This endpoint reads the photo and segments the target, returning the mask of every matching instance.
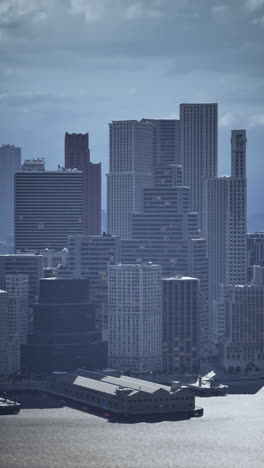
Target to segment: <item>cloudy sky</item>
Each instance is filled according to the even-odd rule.
[[[23,157],[46,156],[48,169],[53,169],[63,161],[64,132],[89,132],[93,161],[103,161],[103,178],[107,170],[108,148],[108,121],[120,119],[138,119],[143,117],[164,118],[177,117],[180,102],[218,102],[220,127],[219,158],[219,176],[230,171],[230,129],[246,127],[248,135],[249,212],[254,214],[262,211],[264,163],[263,152],[264,120],[264,0],[0,0],[0,144],[15,144],[22,147]]]

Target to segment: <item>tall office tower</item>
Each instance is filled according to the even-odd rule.
[[[130,213],[141,210],[142,206],[143,192],[143,188],[152,185],[152,162],[153,140],[153,125],[149,122],[139,122],[135,120],[130,120],[126,121],[114,121],[109,124],[109,150],[110,162],[109,173],[107,176],[107,217],[108,233],[119,236],[120,238],[125,239],[129,237],[129,217]]]
[[[214,320],[212,316],[213,310],[212,305],[214,301],[218,299],[219,291],[219,285],[223,283],[228,284],[245,284],[247,280],[247,208],[246,204],[247,196],[247,181],[245,176],[246,158],[246,134],[244,130],[233,130],[231,140],[232,148],[232,175],[216,178],[210,178],[204,181],[203,216],[203,233],[208,245],[209,279],[209,307],[211,311],[210,318],[211,325]]]
[[[162,361],[162,300],[161,280],[162,270],[160,266],[149,263],[149,264],[127,264],[109,265],[108,278],[109,283],[108,290],[109,336],[109,366],[121,370],[128,370],[136,372],[151,371],[157,369],[161,369]]]
[[[8,295],[8,374],[15,372],[21,368],[21,357],[20,350],[21,344],[26,344],[29,327],[29,282],[28,275],[20,274],[13,274],[9,275],[6,275],[5,279],[6,285],[6,291]]]
[[[172,119],[142,119],[141,122],[146,123],[151,123],[154,129],[153,136],[153,167],[165,167],[171,164],[180,164],[181,159],[180,154],[180,120]]]
[[[101,236],[69,236],[68,241],[68,272],[72,278],[85,278],[89,279],[90,287],[90,296],[91,300],[96,306],[97,323],[104,331],[107,327],[108,282],[108,264],[115,264],[120,262],[120,239],[116,236],[105,234]]]
[[[197,213],[190,213],[190,189],[187,187],[165,186],[153,187],[145,188],[143,192],[143,211],[140,213],[132,213],[130,216],[130,238],[137,239],[146,240],[150,239],[155,240],[177,240],[194,238],[198,236],[198,230]]]
[[[180,104],[180,121],[181,133],[180,137],[181,143],[181,164],[183,165],[184,177],[184,185],[190,187],[191,191],[191,211],[199,212],[199,222],[200,228],[202,223],[202,190],[203,178],[217,177],[218,153],[218,108],[217,104],[212,103],[208,104]]]
[[[199,371],[200,357],[200,329],[199,324],[200,304],[200,290],[199,279],[185,276],[174,276],[176,277],[162,279],[162,298],[163,344],[163,370],[171,372],[186,369],[195,371]]]
[[[79,171],[69,170],[60,170],[56,171],[25,171],[17,172],[15,176],[15,247],[16,251],[30,250],[37,250],[47,248],[59,250],[67,246],[67,236],[73,234],[83,234],[83,214],[84,210],[83,191],[83,173]]]
[[[70,169],[78,168],[78,170],[83,171],[84,179],[84,233],[92,235],[101,235],[101,163],[94,164],[90,161],[89,134],[70,134],[66,131],[65,138],[65,168]]]
[[[0,289],[0,375],[4,375],[8,374],[8,314],[7,295],[6,291]]]
[[[253,266],[256,265],[264,265],[264,232],[258,232],[254,233],[251,233],[247,234],[247,253],[248,271],[248,275],[247,279],[249,283],[252,280],[253,276]]]
[[[100,334],[95,327],[95,306],[90,302],[89,291],[89,280],[83,279],[66,279],[50,278],[40,280],[40,291],[39,302],[34,307],[34,332],[28,336],[28,343],[22,346],[22,366],[37,371],[68,370],[78,367],[85,367],[91,369],[101,368],[107,366],[107,343],[101,341]]]
[[[264,289],[263,284],[261,285],[252,283],[251,285],[226,285],[224,289],[224,294],[218,301],[218,311],[224,320],[222,326],[216,330],[218,334],[217,338],[220,351],[220,362],[223,367],[240,367],[244,369],[251,365],[264,369]]]
[[[28,275],[29,285],[29,304],[31,305],[38,300],[39,292],[39,281],[43,276],[43,255],[25,254],[19,254],[13,255],[0,255],[0,288],[5,289],[6,287],[6,275],[16,275],[20,274],[24,275]]]
[[[14,235],[14,176],[16,172],[20,170],[21,164],[21,148],[9,145],[4,145],[0,147],[0,202],[1,206],[0,215],[0,240],[5,241],[12,242]]]
[[[164,166],[159,166],[154,168],[154,186],[183,186],[183,174],[182,165],[171,164],[170,165]]]

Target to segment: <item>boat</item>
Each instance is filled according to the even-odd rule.
[[[19,413],[21,406],[18,402],[10,400],[6,398],[0,398],[0,415],[17,414]]]
[[[210,372],[204,376],[199,376],[196,382],[194,383],[187,383],[186,385],[191,389],[194,391],[195,395],[200,396],[221,396],[226,395],[229,389],[228,385],[222,384],[216,384],[214,380],[215,376],[216,375],[214,371]]]

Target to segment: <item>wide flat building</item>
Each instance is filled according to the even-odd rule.
[[[25,171],[17,172],[15,176],[15,247],[16,251],[30,250],[37,250],[48,248],[59,250],[67,246],[67,239],[68,235],[77,234],[83,234],[83,215],[84,211],[83,190],[83,173],[79,171],[69,170],[59,170],[57,171]]]
[[[83,172],[84,181],[83,185],[84,197],[84,234],[97,235],[101,235],[101,163],[93,163],[90,161],[89,134],[75,134],[77,133],[70,134],[66,131],[65,138],[65,169],[77,169]]]
[[[127,264],[110,265],[108,269],[108,310],[109,332],[109,366],[119,370],[128,370],[136,372],[151,371],[157,369],[161,369],[162,361],[161,296],[161,277],[162,271],[161,266],[150,264]]]
[[[100,334],[95,327],[95,306],[90,302],[89,291],[89,279],[66,279],[50,278],[40,280],[40,293],[39,302],[34,305],[34,332],[28,336],[28,343],[22,346],[22,366],[36,371],[71,370],[77,366],[93,369],[107,366],[107,342],[102,342]]]
[[[109,234],[116,235],[123,239],[129,238],[129,219],[130,213],[137,211],[141,211],[143,199],[143,188],[152,185],[152,175],[153,127],[151,123],[147,122],[139,122],[135,120],[130,120],[126,121],[114,121],[109,124],[109,173],[107,176],[107,230]]]
[[[0,147],[0,201],[1,205],[0,216],[0,240],[5,241],[10,243],[13,242],[14,232],[14,176],[16,172],[20,170],[21,164],[21,148],[10,145],[4,145]]]

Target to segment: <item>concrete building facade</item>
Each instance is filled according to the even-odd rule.
[[[21,164],[21,148],[10,145],[4,145],[0,147],[0,198],[1,202],[0,219],[0,240],[5,241],[9,243],[13,243],[14,231],[14,177],[16,172],[20,170]]]
[[[162,347],[161,282],[162,270],[160,266],[149,263],[150,264],[127,264],[110,265],[108,271],[108,306],[109,328],[109,366],[116,369],[138,372],[149,371],[162,368]]]
[[[245,130],[233,130],[231,140],[232,164],[232,171],[231,176],[226,176],[218,178],[210,178],[204,181],[203,206],[203,235],[207,239],[209,270],[209,298],[211,333],[213,332],[213,301],[218,300],[219,294],[219,286],[224,283],[227,284],[247,284],[247,181],[245,176],[246,172],[246,135]]]
[[[151,123],[145,122],[139,122],[135,120],[130,120],[126,121],[114,121],[109,124],[109,161],[110,165],[107,177],[107,229],[109,234],[116,235],[123,239],[129,238],[129,214],[136,211],[141,211],[143,198],[143,188],[152,185],[152,175],[153,127]]]
[[[201,228],[202,220],[202,208],[203,178],[217,177],[218,157],[218,106],[216,103],[200,104],[187,104],[185,103],[180,105],[180,120],[181,162],[183,166],[184,178],[183,176],[184,185],[190,187],[191,191],[191,211],[198,212],[199,216],[199,225]]]
[[[1,289],[0,290],[0,375],[8,375],[8,315],[7,292]]]
[[[25,171],[17,172],[15,176],[15,247],[16,251],[30,250],[37,250],[48,248],[59,250],[67,246],[67,236],[73,234],[83,234],[84,225],[83,222],[84,204],[83,197],[83,173],[79,171],[63,170],[56,171]]]
[[[108,294],[108,265],[115,264],[120,262],[120,239],[116,236],[105,234],[101,236],[69,236],[68,241],[68,272],[72,278],[85,278],[89,279],[90,287],[90,295],[91,301],[96,305],[97,324],[105,330],[108,324],[107,314]]]
[[[20,274],[10,274],[5,276],[6,290],[8,297],[8,373],[10,374],[17,371],[21,368],[21,345],[26,343],[30,325],[29,302],[29,280],[28,275]]]

